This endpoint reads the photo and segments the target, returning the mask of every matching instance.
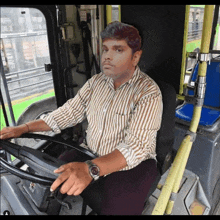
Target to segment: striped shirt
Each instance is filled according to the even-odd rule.
[[[88,122],[86,141],[89,149],[93,152],[100,156],[110,153],[116,149],[118,149],[126,159],[127,166],[121,170],[127,170],[136,166],[145,160],[151,158],[156,159],[156,136],[161,124],[162,109],[163,109],[161,92],[156,83],[147,75],[139,70],[138,65],[131,79],[119,87],[115,91],[113,79],[107,76],[103,73],[97,74],[90,78],[78,92],[75,97],[69,100],[62,106],[42,118],[49,127],[56,133],[60,133],[62,129],[73,126],[81,122],[86,118]]]

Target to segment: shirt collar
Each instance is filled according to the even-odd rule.
[[[103,73],[104,77],[104,79],[110,87],[114,90],[114,82],[112,78],[107,76]]]
[[[140,75],[140,69],[137,65],[136,68],[131,79],[128,81],[127,82],[128,84],[132,85],[139,79]]]

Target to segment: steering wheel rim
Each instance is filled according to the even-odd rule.
[[[10,165],[9,163],[2,158],[0,158],[0,163],[3,168],[7,171],[21,178],[22,179],[26,179],[31,181],[37,183],[45,185],[51,185],[54,181],[57,178],[52,178],[39,175],[31,173],[28,172],[15,167],[15,166]],[[92,159],[98,157],[90,151],[82,147],[78,146],[72,146],[70,142],[63,140],[62,141],[56,138],[57,137],[52,137],[44,135],[38,134],[29,133],[21,135],[20,138],[32,138],[36,139],[47,140],[52,142],[61,144],[69,147],[79,151],[91,157]],[[4,140],[0,140],[0,142],[3,146],[5,143],[5,145],[9,143],[8,141]],[[21,160],[21,161],[25,163],[21,158],[17,155],[17,158]],[[6,147],[3,147],[3,149],[7,152],[8,152]],[[34,149],[30,149],[33,151],[40,152]],[[16,144],[12,144],[18,147],[20,147],[20,146]],[[48,154],[41,152],[42,153],[46,155]],[[24,148],[23,146],[22,150]]]
[[[41,184],[46,185],[51,185],[54,181],[56,179],[45,177],[31,173],[28,172],[17,168],[16,167],[11,165],[6,161],[2,158],[0,158],[0,163],[3,168],[7,171],[21,178],[22,179],[26,179],[32,182]]]
[[[96,158],[97,156],[97,155],[87,149],[84,148],[79,146],[75,146],[71,145],[71,143],[67,141],[63,140],[61,141],[55,137],[48,136],[40,134],[28,133],[24,133],[26,134],[22,134],[19,138],[32,138],[37,139],[46,140],[56,143],[65,145],[69,147],[77,150],[93,158]]]

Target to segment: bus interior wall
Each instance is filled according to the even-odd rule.
[[[143,51],[141,59],[139,63],[139,67],[152,78],[157,81],[158,78],[173,85],[178,94],[179,88],[179,82],[181,70],[182,55],[183,43],[184,25],[185,15],[185,5],[121,5],[121,21],[135,26],[139,31],[142,38],[142,49]]]

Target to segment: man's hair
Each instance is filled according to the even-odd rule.
[[[103,42],[104,41],[108,39],[125,40],[130,48],[132,49],[132,54],[133,54],[141,49],[141,38],[139,34],[139,32],[134,26],[123,23],[118,21],[114,21],[114,22],[109,23],[105,29],[101,32],[101,37]]]

